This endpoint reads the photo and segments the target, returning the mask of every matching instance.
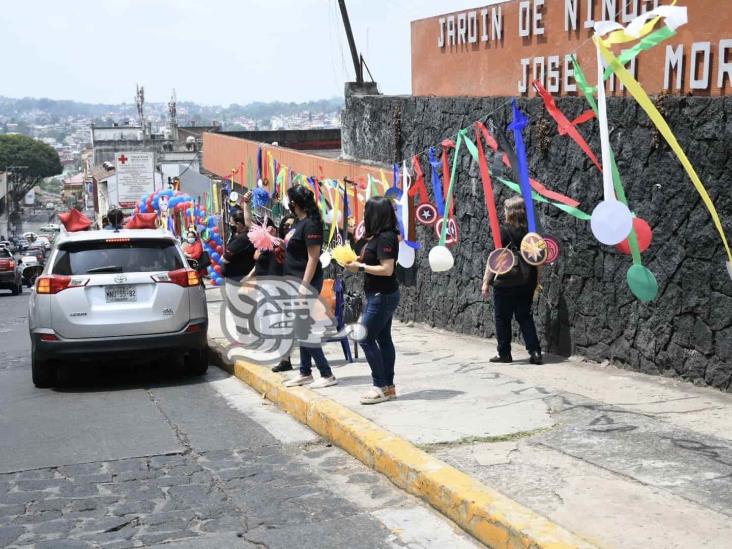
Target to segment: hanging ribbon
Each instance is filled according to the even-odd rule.
[[[358,226],[360,221],[359,217],[359,205],[358,186],[357,182],[354,182],[354,190],[353,194],[354,208],[354,228]]]
[[[258,146],[257,155],[257,180],[263,179],[262,178],[262,150],[261,146]],[[253,184],[250,180],[250,188],[254,187],[256,183]]]
[[[349,216],[348,193],[347,184],[344,179],[343,188],[343,211],[344,209],[343,218],[343,231],[342,235],[344,243],[348,242],[347,235],[348,237],[348,220]],[[337,217],[335,221],[337,223]]]
[[[569,135],[592,161],[599,170],[603,170],[597,158],[590,148],[586,141],[576,129],[576,125],[584,122],[595,116],[595,113],[591,111],[586,112],[573,122],[570,122],[566,117],[559,109],[554,99],[544,87],[538,79],[533,84],[537,92],[542,99],[547,110],[557,124],[560,136]]]
[[[392,188],[394,189],[398,189],[398,181],[400,177],[400,173],[399,164],[394,162],[393,167],[393,171]]]
[[[585,221],[589,221],[592,216],[579,209],[557,202],[550,201],[536,192],[532,190],[532,198],[537,201],[549,204],[569,214],[578,219]],[[495,178],[504,185],[519,194],[522,194],[522,188],[518,183],[499,177]]]
[[[336,192],[331,194],[332,214],[328,244],[329,246],[332,241],[338,224],[338,217],[340,210],[340,193],[336,188]],[[330,192],[330,187],[326,182],[326,187]]]
[[[419,205],[425,204],[429,204],[429,197],[425,182],[424,175],[418,156],[414,155],[412,159],[412,169],[414,170],[416,177],[416,181],[410,186],[409,193],[410,198],[413,198],[418,195]]]
[[[552,191],[547,188],[541,183],[533,178],[529,178],[530,186],[541,195],[547,198],[567,205],[571,207],[579,206],[579,202],[558,192]],[[499,153],[499,145],[496,139],[490,133],[483,122],[476,122],[475,124],[480,130],[484,139],[494,153]],[[503,164],[509,168],[513,165],[509,159],[508,153],[504,152],[502,159]],[[503,148],[510,148],[507,143],[504,143]],[[515,156],[511,149],[510,153]]]
[[[728,257],[728,269],[732,278],[732,254],[720,218],[710,197],[694,168],[674,134],[661,114],[641,86],[606,46],[603,40],[596,39],[598,50],[609,66],[628,91],[648,115],[651,120],[674,152],[684,168],[708,210],[715,226],[720,236]]]
[[[467,129],[463,129],[458,132],[457,139],[450,178],[450,183],[446,193],[445,210],[443,217],[443,223],[439,242],[439,246],[445,246],[447,236],[448,224],[449,220],[448,215],[452,208],[452,198],[454,187],[456,172],[459,156],[460,149],[463,139],[467,132]],[[445,150],[443,141],[443,156]]]
[[[500,224],[496,207],[492,183],[483,146],[481,140],[480,128],[476,125],[475,128],[475,134],[477,146],[466,136],[463,138],[465,143],[473,158],[478,157],[486,207],[489,217],[489,221],[495,249],[503,248],[500,231]]]
[[[450,139],[446,139],[441,142],[442,150],[443,195],[447,196],[447,191],[450,186],[451,180],[450,173],[448,169],[448,150],[455,147],[455,143]],[[452,217],[454,212],[454,204],[451,204],[449,210],[449,216]]]
[[[428,153],[431,169],[431,182],[435,199],[435,205],[440,216],[444,216],[445,205],[443,195],[443,187],[439,172],[441,165],[435,158],[434,150],[431,146]]]
[[[524,199],[528,225],[528,232],[532,233],[536,233],[536,224],[532,196],[531,186],[529,181],[528,166],[525,147],[522,134],[523,129],[528,125],[529,120],[518,107],[514,99],[512,103],[513,115],[513,119],[509,127],[514,134],[517,158],[519,166],[519,183],[521,187],[522,195]]]
[[[412,199],[411,186],[412,188],[411,178],[406,165],[406,161],[403,161],[402,172],[402,194],[397,204],[397,217],[400,227],[400,231],[403,241],[410,247],[416,250],[420,249],[420,244],[409,239],[410,223],[409,204]]]

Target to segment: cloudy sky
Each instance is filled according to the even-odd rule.
[[[66,0],[3,0],[0,37],[1,60],[0,95],[11,97],[44,97],[91,102],[132,102],[136,83],[144,84],[148,101],[165,101],[174,87],[179,99],[208,104],[224,104],[274,100],[301,101],[342,95],[343,81],[353,79],[353,68],[336,0]],[[357,43],[383,93],[410,94],[410,20],[494,2],[486,0],[346,0]]]

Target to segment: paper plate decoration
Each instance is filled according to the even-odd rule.
[[[438,218],[438,213],[436,207],[431,204],[427,203],[426,204],[422,204],[417,207],[415,213],[417,221],[422,224],[428,226],[433,226]]]
[[[618,244],[627,238],[633,226],[633,217],[628,207],[624,204],[613,198],[612,199],[601,201],[593,210],[590,222],[593,234],[597,240],[606,245],[614,245]]]
[[[338,245],[333,248],[330,254],[335,261],[342,267],[358,259],[358,257],[354,250],[351,247],[349,243],[342,245]],[[321,260],[322,262],[322,255]]]
[[[531,232],[526,234],[522,240],[520,247],[520,253],[525,262],[531,265],[536,266],[543,265],[546,261],[548,253],[546,243],[543,237],[536,233]]]
[[[546,236],[544,239],[546,245],[547,251],[546,264],[553,264],[558,259],[560,252],[560,248],[559,243],[554,237],[550,236]]]
[[[332,260],[332,255],[329,251],[325,250],[327,251],[322,252],[320,257],[320,261],[322,268],[327,268],[330,264]]]
[[[649,224],[643,219],[636,217],[633,222],[633,227],[635,231],[639,248],[639,252],[645,252],[649,247],[652,241],[652,230]],[[627,239],[616,245],[616,249],[620,252],[627,255],[631,254],[629,239]]]
[[[631,291],[640,301],[649,302],[656,298],[658,291],[658,286],[657,281],[653,273],[647,268],[641,265],[633,264],[627,272],[627,282]]]
[[[459,238],[459,232],[457,224],[453,218],[449,218],[447,226],[447,231],[445,241],[445,245],[449,246],[453,246],[458,242]],[[435,223],[435,230],[438,237],[441,237],[444,218],[439,218]]]
[[[356,240],[360,240],[364,237],[365,233],[365,225],[363,221],[356,226],[354,233],[354,236]]]
[[[404,241],[403,240],[399,242],[398,258],[397,259],[398,264],[407,269],[413,267],[415,260],[415,250]]]
[[[496,275],[502,275],[507,273],[512,269],[515,264],[516,259],[512,251],[507,248],[499,248],[494,250],[489,254],[488,261],[488,269]]]
[[[429,255],[429,260],[430,266],[433,272],[442,272],[449,271],[454,265],[454,258],[451,252],[446,246],[439,245],[431,248]]]

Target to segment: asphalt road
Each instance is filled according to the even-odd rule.
[[[330,446],[236,380],[213,366],[204,378],[186,377],[169,364],[153,364],[135,371],[108,371],[110,365],[98,364],[92,369],[74,372],[68,385],[55,389],[37,389],[31,384],[27,314],[28,289],[17,298],[0,290],[0,547],[78,548],[159,546],[166,549],[250,547],[286,548],[477,547],[476,543],[440,516],[346,454]]]

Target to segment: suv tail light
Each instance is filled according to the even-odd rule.
[[[196,271],[188,269],[178,269],[180,270],[170,271],[166,273],[161,273],[154,275],[151,277],[155,282],[162,283],[172,283],[184,287],[192,287],[198,285],[200,281],[198,274]]]
[[[9,270],[10,269],[15,269],[16,265],[15,261],[14,260],[10,260],[8,263]]]
[[[37,294],[55,294],[66,289],[85,286],[89,283],[89,278],[67,276],[63,275],[44,275],[37,279],[35,288]]]

